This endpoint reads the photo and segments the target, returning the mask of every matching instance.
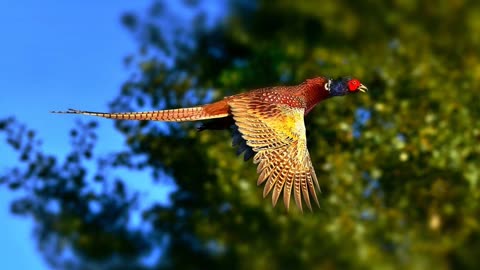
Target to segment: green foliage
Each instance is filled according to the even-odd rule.
[[[308,77],[354,75],[370,88],[368,94],[331,99],[319,105],[306,119],[310,152],[322,189],[320,196],[321,209],[301,215],[296,208],[287,213],[282,205],[272,208],[269,201],[262,199],[262,189],[256,186],[255,165],[235,156],[228,132],[196,132],[192,124],[172,124],[117,122],[118,129],[127,139],[129,149],[100,160],[99,172],[105,167],[151,168],[155,179],[167,174],[173,177],[178,188],[171,196],[172,206],[153,205],[143,211],[143,222],[152,228],[147,234],[127,228],[128,215],[138,199],[133,192],[123,191],[122,180],[107,179],[100,172],[95,179],[115,190],[98,194],[83,192],[92,188],[85,171],[84,158],[88,159],[95,140],[89,137],[91,129],[79,130],[73,141],[72,153],[61,166],[57,157],[36,152],[31,134],[11,120],[1,121],[0,130],[6,132],[10,144],[19,152],[26,167],[16,168],[0,179],[12,188],[24,188],[30,199],[12,204],[15,213],[33,215],[40,229],[39,242],[49,244],[45,237],[60,239],[56,243],[66,243],[84,263],[101,263],[113,269],[122,258],[129,261],[130,268],[143,268],[140,259],[154,247],[163,246],[165,254],[154,267],[205,269],[209,268],[268,269],[284,268],[329,269],[442,269],[475,268],[480,261],[480,168],[480,53],[480,5],[475,1],[440,1],[435,4],[424,1],[240,1],[231,0],[227,16],[212,28],[206,27],[206,17],[201,14],[189,25],[169,25],[173,31],[165,31],[160,22],[169,9],[156,2],[147,16],[125,15],[123,21],[141,43],[140,54],[128,58],[128,63],[138,68],[138,79],[126,83],[118,97],[112,104],[112,110],[189,106],[260,86],[300,83]],[[95,214],[86,206],[91,199],[100,202],[105,210]],[[45,205],[52,202],[60,203],[60,211],[51,214]],[[38,189],[31,189],[32,181],[43,183]],[[198,1],[187,1],[194,11]],[[146,155],[146,160],[134,159],[139,155]]]

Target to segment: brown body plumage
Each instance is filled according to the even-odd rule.
[[[221,129],[234,125],[234,144],[239,146],[239,153],[245,152],[245,160],[254,155],[253,162],[258,165],[257,170],[259,174],[257,185],[265,183],[263,195],[265,198],[272,191],[272,202],[275,206],[282,191],[284,203],[288,210],[292,189],[296,204],[302,211],[302,196],[308,208],[312,210],[310,196],[319,204],[315,189],[320,190],[318,182],[307,148],[304,120],[304,115],[311,111],[316,104],[330,97],[360,91],[367,89],[355,79],[346,78],[333,80],[323,77],[317,77],[295,86],[280,86],[259,89],[227,97],[220,101],[214,103],[196,107],[146,112],[106,113],[72,110],[57,113],[82,114],[114,119],[131,120],[182,121],[215,120],[202,126],[199,130],[210,129]]]

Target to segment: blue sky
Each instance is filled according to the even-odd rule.
[[[0,118],[12,115],[36,131],[38,136],[43,141],[42,149],[46,152],[62,156],[69,150],[68,132],[74,125],[75,117],[62,116],[49,114],[51,110],[65,109],[70,107],[97,110],[108,110],[107,104],[117,95],[119,87],[129,77],[129,73],[123,66],[123,57],[136,51],[137,45],[132,36],[121,26],[120,19],[121,14],[126,11],[136,11],[143,12],[151,2],[147,0],[128,1],[124,0],[85,1],[29,0],[10,1],[0,1],[0,32],[2,39],[0,43],[0,84],[1,88],[0,109]],[[28,219],[10,215],[9,204],[18,194],[11,193],[5,186],[0,186],[0,238],[2,242],[0,249],[2,269],[49,269],[37,251],[35,243],[32,238],[32,222]],[[113,122],[106,120],[99,120],[99,143],[96,149],[99,154],[118,150],[124,145],[122,137],[113,129]],[[9,165],[15,165],[16,155],[4,145],[4,137],[0,135],[0,171],[4,171]]]

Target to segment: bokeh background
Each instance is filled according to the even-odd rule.
[[[480,261],[480,2],[456,0],[431,1],[269,1],[215,0],[161,1],[143,0],[70,3],[22,1],[1,3],[0,32],[4,38],[1,45],[0,82],[3,88],[0,103],[0,210],[3,266],[12,269],[293,269],[476,269]],[[261,86],[298,83],[319,75],[334,77],[353,74],[369,87],[370,93],[332,99],[319,105],[306,119],[309,149],[322,188],[320,209],[302,215],[296,208],[287,213],[280,202],[274,209],[256,185],[255,165],[235,156],[228,131],[196,133],[197,123],[168,124],[152,122],[117,121],[49,114],[50,110],[73,108],[102,111],[134,111],[191,106]]]

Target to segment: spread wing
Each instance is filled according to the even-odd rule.
[[[232,114],[239,131],[249,147],[255,152],[254,163],[258,164],[257,171],[260,175],[257,184],[266,183],[263,194],[264,198],[273,190],[271,203],[275,206],[282,190],[285,207],[289,209],[292,188],[296,204],[302,212],[302,198],[311,211],[310,195],[319,206],[319,202],[315,190],[315,186],[320,190],[307,148],[304,120],[304,110],[301,106],[295,107],[279,104],[273,104],[259,99],[236,96],[238,97],[229,101]]]

